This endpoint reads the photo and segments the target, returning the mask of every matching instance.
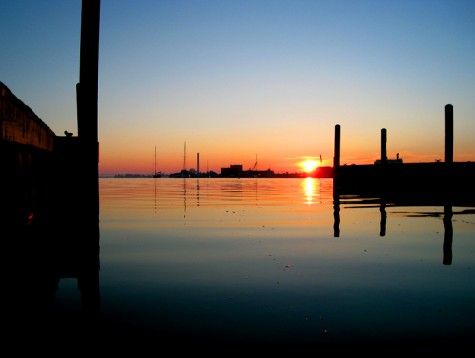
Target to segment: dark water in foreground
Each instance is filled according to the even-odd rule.
[[[369,347],[382,346],[389,352],[404,344],[417,344],[425,351],[443,341],[452,353],[475,337],[475,218],[473,208],[451,207],[453,214],[447,218],[443,206],[380,206],[378,202],[362,201],[356,196],[339,197],[339,206],[334,206],[332,179],[189,179],[153,178],[130,179],[100,178],[100,259],[99,282],[101,332],[98,339],[118,348],[127,341],[137,348],[146,344],[162,347],[168,343],[177,349],[225,345],[234,349],[256,343],[267,352],[284,344],[294,350],[304,347],[309,349],[334,348],[364,344]],[[81,312],[81,298],[76,279],[64,277],[60,281],[54,298],[53,311],[59,325],[75,319]]]

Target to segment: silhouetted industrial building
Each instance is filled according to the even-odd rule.
[[[221,176],[230,177],[237,177],[241,175],[243,171],[243,166],[239,164],[233,164],[235,165],[230,165],[230,167],[227,167],[221,168]]]

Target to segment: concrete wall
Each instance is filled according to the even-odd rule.
[[[55,134],[33,111],[13,94],[6,85],[0,82],[0,111],[1,141],[6,141],[13,142],[25,145],[30,145],[44,150],[51,151],[53,150]]]

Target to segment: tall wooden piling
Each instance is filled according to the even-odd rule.
[[[338,172],[340,165],[340,132],[341,132],[339,123],[335,127],[334,149],[333,172],[334,177],[338,176]]]
[[[449,163],[449,164],[453,163],[453,107],[450,103],[445,106],[445,163]]]
[[[83,220],[95,225],[99,218],[99,188],[98,173],[99,153],[98,130],[98,76],[99,42],[100,4],[100,0],[82,0],[81,28],[80,59],[80,80],[77,86],[77,110],[78,134],[81,156],[81,161],[79,165],[78,175],[81,179],[81,200],[84,205],[85,210]]]
[[[78,194],[76,202],[70,204],[81,208],[75,220],[74,235],[77,241],[77,254],[80,259],[80,267],[78,267],[78,287],[81,291],[82,303],[83,308],[89,318],[95,319],[99,317],[100,305],[98,273],[99,269],[99,167],[98,114],[98,72],[99,48],[100,0],[82,0],[80,52],[80,78],[77,87],[77,116],[79,149],[77,177],[67,179],[73,182],[73,189]]]
[[[381,131],[381,164],[386,164],[387,160],[387,152],[386,148],[387,138],[387,130],[384,128],[382,128]]]

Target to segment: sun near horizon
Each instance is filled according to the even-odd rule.
[[[310,174],[314,172],[319,165],[319,162],[316,160],[312,159],[308,159],[298,163],[299,165],[305,173]]]

